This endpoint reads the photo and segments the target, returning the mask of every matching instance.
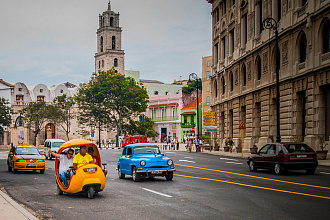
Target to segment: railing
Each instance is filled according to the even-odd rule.
[[[195,124],[187,123],[181,123],[181,128],[186,128],[195,127]]]
[[[178,120],[178,116],[168,116],[164,117],[154,117],[152,120],[156,122],[159,121],[169,121]]]

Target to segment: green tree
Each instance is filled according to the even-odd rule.
[[[65,133],[67,137],[67,140],[69,140],[69,134],[71,130],[71,123],[74,118],[75,118],[75,114],[72,110],[73,105],[74,107],[75,101],[73,97],[69,97],[68,98],[66,94],[61,95],[63,96],[57,96],[53,101],[54,105],[52,106],[57,107],[53,110],[55,110],[54,114],[51,114],[51,116],[55,116],[57,117],[52,117],[53,121],[61,127]]]
[[[10,106],[8,105],[9,103],[9,101],[2,97],[0,99],[0,134],[1,136],[4,132],[4,126],[9,126],[11,123],[11,114],[12,112]]]
[[[44,126],[44,123],[48,120],[53,119],[57,117],[58,112],[54,106],[52,105],[48,105],[44,102],[33,102],[29,104],[29,106],[19,111],[20,115],[26,120],[28,125],[30,126],[33,133],[34,133],[34,137],[33,144],[36,145],[36,140],[37,136],[40,132]]]
[[[192,80],[191,82],[186,85],[188,86],[182,87],[182,92],[185,94],[189,94],[193,91],[196,90],[197,86],[196,85],[197,81],[196,80]],[[202,91],[202,82],[201,78],[198,78],[198,90],[201,91]]]
[[[121,134],[124,126],[130,123],[130,121],[137,117],[139,113],[143,112],[147,109],[148,96],[147,92],[141,83],[135,81],[133,78],[125,76],[115,72],[114,67],[106,72],[102,71],[94,75],[88,84],[83,84],[79,90],[76,98],[79,110],[78,120],[82,123],[94,124],[99,121],[103,124],[108,126],[111,129],[116,131],[116,145],[118,148],[118,138]]]
[[[133,121],[135,120],[130,121],[130,124],[126,126],[123,130],[128,134],[131,134],[138,133],[141,135],[145,135],[148,137],[154,137],[158,136],[158,133],[155,131],[154,126],[155,122],[151,120],[151,118],[144,116],[142,121]]]

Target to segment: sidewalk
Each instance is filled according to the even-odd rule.
[[[28,211],[17,203],[1,190],[0,191],[0,207],[1,219],[4,220],[16,220],[14,219],[21,220],[39,220]]]

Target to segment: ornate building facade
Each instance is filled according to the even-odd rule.
[[[245,150],[253,145],[258,136],[260,136],[258,147],[275,139],[276,135],[276,99],[275,48],[275,37],[274,30],[264,29],[263,22],[265,18],[272,17],[277,21],[279,37],[278,43],[280,63],[279,77],[280,85],[280,132],[282,141],[289,141],[302,140],[318,151],[320,141],[329,142],[330,130],[330,9],[330,2],[325,0],[308,1],[304,0],[239,0],[207,0],[212,6],[212,54],[213,60],[211,75],[211,103],[212,111],[216,111],[218,115],[218,131],[217,136],[223,148],[226,138],[232,137],[237,144],[240,135],[239,126],[242,121],[246,126],[244,133],[244,146]]]

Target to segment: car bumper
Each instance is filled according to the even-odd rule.
[[[162,170],[158,169],[151,169],[137,170],[136,172],[140,174],[144,174],[146,176],[162,176],[168,173],[168,172],[172,172],[177,171],[173,168],[169,168],[171,169],[165,169],[167,170],[161,169]]]
[[[283,168],[287,170],[299,170],[314,169],[318,166],[318,162],[316,161],[312,162],[297,162],[283,163]]]
[[[36,170],[45,169],[45,163],[28,164],[26,163],[18,163],[18,162],[14,164],[14,169],[25,170]]]

